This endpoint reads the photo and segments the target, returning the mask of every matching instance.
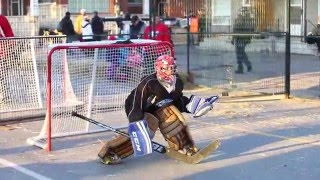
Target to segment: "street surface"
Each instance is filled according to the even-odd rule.
[[[109,132],[56,139],[53,142],[53,151],[48,153],[44,150],[26,144],[26,138],[37,135],[42,125],[42,121],[18,123],[0,127],[0,169],[1,179],[8,180],[55,179],[78,179],[88,180],[113,179],[147,179],[165,180],[170,179],[212,179],[235,180],[318,180],[320,176],[319,146],[320,136],[319,132],[320,124],[320,100],[292,99],[284,99],[280,96],[241,98],[222,97],[209,114],[196,120],[188,114],[184,114],[189,122],[192,136],[199,147],[203,146],[211,140],[217,138],[221,139],[222,143],[220,148],[201,163],[196,165],[191,165],[171,159],[161,154],[156,153],[138,158],[131,157],[123,160],[121,164],[109,166],[99,163],[97,156],[102,141],[111,137],[113,133]],[[217,93],[210,90],[187,91],[186,94],[196,94],[206,96]],[[160,134],[156,135],[155,141],[166,144]]]

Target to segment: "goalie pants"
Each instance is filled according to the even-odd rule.
[[[194,147],[194,143],[189,132],[186,122],[184,118],[181,113],[175,106],[172,105],[167,107],[159,109],[154,114],[146,113],[144,114],[144,118],[148,123],[148,127],[154,134],[157,130],[159,128],[163,136],[166,140],[171,148],[176,150],[180,150],[186,147]],[[101,149],[98,155],[101,158],[108,156],[112,157],[116,155],[122,159],[123,159],[133,154],[133,150],[131,142],[129,138],[121,135],[117,135],[111,140],[106,142]]]

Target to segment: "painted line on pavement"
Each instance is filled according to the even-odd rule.
[[[41,180],[51,180],[50,178],[43,176],[35,172],[25,168],[16,164],[1,158],[0,159],[0,164],[4,165],[5,167],[9,167],[15,169],[20,172],[24,174],[28,175],[36,179]]]

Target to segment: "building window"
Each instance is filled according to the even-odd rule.
[[[212,6],[212,24],[215,25],[229,25],[232,23],[230,22],[231,16],[231,0],[214,0]]]
[[[38,0],[38,3],[51,3],[55,2],[55,0]]]
[[[68,10],[70,13],[74,13],[78,14],[79,13],[81,9],[86,9],[87,13],[94,13],[92,12],[97,11],[100,13],[109,13],[109,0],[68,0]]]
[[[8,3],[10,8],[7,9],[7,14],[10,16],[19,16],[24,15],[23,2],[23,0],[10,0],[12,1],[7,0],[7,4]]]
[[[133,4],[142,4],[142,1],[144,0],[128,0],[128,3]]]
[[[246,7],[251,7],[251,0],[243,0],[243,6]]]

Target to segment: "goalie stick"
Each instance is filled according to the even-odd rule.
[[[130,138],[129,134],[121,131],[112,127],[101,123],[90,118],[84,116],[74,111],[72,111],[71,115],[80,118],[96,125],[103,128],[107,129],[124,136]],[[166,148],[165,146],[153,141],[152,142],[152,146],[153,150],[159,153],[164,154],[166,153]]]
[[[198,152],[191,156],[186,155],[179,152],[170,148],[171,147],[167,147],[167,150],[166,155],[177,160],[182,161],[189,164],[198,164],[213,152],[220,146],[220,140],[214,140],[211,142],[206,146],[200,149]]]
[[[175,150],[153,141],[152,142],[152,146],[154,151],[159,152],[157,153],[165,154],[170,157],[177,160],[182,161],[189,164],[196,164],[202,161],[203,160],[213,152],[220,146],[220,140],[214,140],[206,146],[205,147],[200,149],[197,153],[191,156],[186,155],[179,152]],[[103,128],[107,129],[124,136],[130,138],[129,134],[126,133],[118,130],[112,127],[99,122],[92,119],[84,116],[74,111],[72,111],[72,116],[74,116],[87,121],[96,125]]]

